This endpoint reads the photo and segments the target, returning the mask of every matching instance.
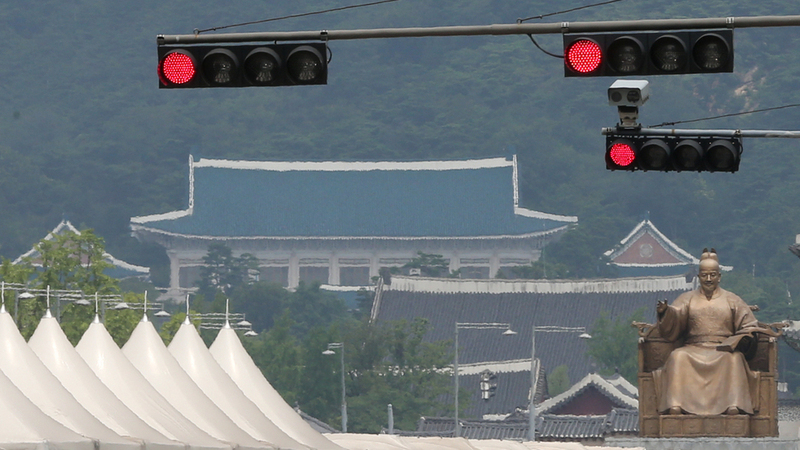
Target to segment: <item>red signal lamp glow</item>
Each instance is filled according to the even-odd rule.
[[[160,61],[158,69],[158,74],[164,84],[176,86],[185,85],[193,80],[197,73],[197,64],[193,57],[187,52],[180,50],[175,50],[164,56]]]
[[[630,168],[634,165],[636,158],[636,153],[631,144],[625,141],[616,141],[609,147],[607,155],[608,157],[608,162],[617,168],[622,169]]]
[[[603,61],[603,52],[601,46],[593,40],[587,39],[578,39],[571,43],[565,50],[565,63],[569,69],[580,74],[591,74],[599,69]]]

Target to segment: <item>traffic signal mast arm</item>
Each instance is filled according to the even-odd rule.
[[[157,45],[178,45],[255,42],[298,41],[321,41],[413,37],[512,35],[645,31],[705,29],[718,28],[750,28],[800,26],[800,15],[789,16],[767,16],[677,19],[579,22],[497,24],[480,26],[457,26],[414,28],[393,28],[346,30],[332,30],[277,32],[233,33],[207,34],[200,33],[184,35],[157,35]]]
[[[649,136],[702,137],[716,137],[767,138],[800,138],[800,131],[768,130],[725,130],[703,129],[675,129],[653,128],[642,128],[630,130],[629,134],[639,136]],[[602,135],[618,135],[626,132],[617,127],[607,127],[602,129]]]

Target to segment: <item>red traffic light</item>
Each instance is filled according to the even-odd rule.
[[[181,50],[174,50],[169,52],[159,60],[158,74],[163,84],[167,85],[176,86],[185,85],[192,81],[197,73],[197,65],[195,60],[188,52]]]
[[[565,48],[565,63],[569,69],[581,74],[589,74],[599,69],[603,61],[603,52],[601,46],[596,41],[589,39],[577,39]]]
[[[633,170],[635,167],[636,153],[631,143],[625,140],[616,140],[611,144],[607,150],[607,164],[609,169],[619,169],[623,170],[628,169]]]

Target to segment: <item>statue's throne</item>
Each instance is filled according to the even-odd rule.
[[[707,416],[687,414],[674,415],[658,414],[656,396],[652,371],[663,366],[672,350],[681,346],[682,342],[670,342],[660,336],[657,326],[650,324],[636,322],[632,324],[639,329],[638,359],[639,365],[638,375],[639,391],[639,428],[641,437],[691,437],[706,436],[761,437],[778,436],[777,401],[777,338],[781,333],[785,323],[769,324],[758,323],[766,332],[757,334],[758,338],[755,349],[748,352],[750,369],[761,373],[760,378],[758,407],[753,415],[721,415]]]

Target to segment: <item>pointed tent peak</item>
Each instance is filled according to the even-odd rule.
[[[48,319],[53,318],[50,307],[48,306],[43,316],[43,319]]]
[[[226,298],[226,305],[225,318],[225,322],[223,328],[231,328],[229,318],[229,303],[230,303],[229,299]]]
[[[290,437],[311,448],[330,450],[345,450],[311,427],[280,395],[271,385],[249,355],[243,345],[237,332],[232,328],[222,328],[208,350],[214,359],[240,389],[258,408],[261,412]]]
[[[142,321],[148,321],[147,310],[147,290],[144,291],[143,306],[143,316]]]
[[[75,348],[96,374],[117,396],[128,407],[154,428],[175,439],[189,444],[186,450],[232,450],[230,444],[225,444],[213,438],[186,418],[163,397],[156,390],[135,367],[119,348],[105,327],[101,323],[91,324]]]
[[[189,294],[187,294],[186,297],[186,316],[184,322],[184,324],[186,324],[190,323],[190,307]]]

